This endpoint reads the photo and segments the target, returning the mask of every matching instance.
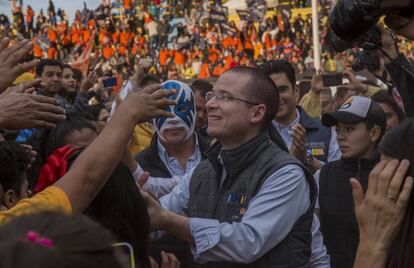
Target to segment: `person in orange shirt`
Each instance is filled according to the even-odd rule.
[[[89,42],[91,36],[91,32],[87,29],[83,29],[82,31],[82,35],[83,41],[84,43],[88,43],[88,40]]]
[[[214,64],[217,62],[221,54],[219,50],[217,48],[210,46],[208,48],[208,57],[211,63]]]
[[[36,37],[34,37],[32,41],[34,46],[33,49],[33,54],[35,58],[39,58],[39,59],[43,57],[43,51],[37,43]]]
[[[80,36],[80,31],[76,26],[76,25],[75,23],[71,29],[71,38],[72,44],[77,44],[79,41],[81,37]]]
[[[213,76],[219,77],[220,76],[225,72],[225,67],[222,61],[219,61],[217,65],[215,67],[213,71]]]
[[[210,73],[210,66],[208,60],[209,59],[204,59],[203,62],[202,66],[201,64],[201,69],[199,75],[199,77],[197,78],[204,79],[209,78],[211,76]]]
[[[52,43],[56,43],[57,41],[58,36],[56,32],[53,28],[48,28],[47,33],[48,40]]]
[[[127,46],[130,40],[131,40],[132,34],[130,32],[126,31],[121,31],[120,34],[120,43],[126,46]]]
[[[110,60],[109,59],[114,53],[114,51],[110,44],[106,45],[105,45],[102,52],[103,56],[106,60]]]
[[[56,43],[51,43],[49,49],[48,47],[47,56],[48,59],[52,59],[57,60],[58,58],[58,52],[56,48]]]
[[[112,41],[114,44],[119,43],[120,39],[120,33],[121,35],[119,28],[116,28],[116,30],[112,35]]]
[[[102,27],[99,33],[99,42],[101,45],[105,45],[106,44],[111,40],[111,36],[109,32],[106,29],[106,27]]]
[[[179,72],[180,72],[184,65],[185,61],[185,51],[183,50],[175,50],[174,53],[174,63],[176,66]]]
[[[31,6],[29,5],[27,6],[26,17],[26,22],[28,29],[29,30],[33,30],[33,18],[35,14]]]
[[[61,38],[60,42],[62,46],[66,48],[70,46],[71,45],[71,41],[69,35],[65,33],[63,33],[61,34]]]
[[[167,62],[168,56],[169,58],[169,52],[168,50],[165,46],[161,48],[159,52],[159,62],[160,66],[165,66]]]
[[[120,55],[126,55],[127,48],[123,45],[121,45],[118,47],[118,51]]]
[[[263,46],[261,42],[255,42],[254,45],[254,59],[256,59],[260,56],[263,55]]]
[[[231,37],[226,34],[224,34],[223,37],[222,42],[222,46],[224,49],[228,49],[231,45],[232,46],[233,41]]]
[[[202,52],[199,48],[198,45],[195,44],[193,47],[193,48],[191,52],[191,59],[196,59],[194,58],[199,57],[200,59]]]

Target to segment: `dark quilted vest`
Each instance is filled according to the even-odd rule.
[[[299,123],[306,129],[307,149],[309,153],[317,159],[323,162],[328,163],[328,158],[329,150],[332,133],[331,128],[323,126],[320,120],[311,117],[299,106],[297,106],[298,112],[299,110],[300,118]]]
[[[273,142],[272,142],[267,133],[261,135],[239,148],[231,151],[221,151],[220,146],[214,146],[208,155],[208,159],[200,163],[194,171],[190,184],[190,193],[188,217],[216,219],[222,222],[240,222],[243,214],[251,199],[259,192],[262,185],[269,176],[279,169],[289,164],[295,164],[300,166],[304,169],[310,188],[310,196],[305,198],[310,198],[311,206],[304,215],[299,218],[286,238],[263,256],[252,263],[246,265],[231,263],[224,263],[212,262],[202,265],[193,264],[192,267],[278,267],[282,268],[295,267],[310,267],[309,261],[311,253],[311,232],[312,216],[316,195],[316,186],[312,176],[298,161],[282,150]],[[220,190],[221,170],[221,164],[217,161],[219,153],[228,172]],[[229,202],[228,199],[237,196],[243,196],[244,202]]]
[[[349,160],[341,159],[324,165],[321,170],[319,182],[319,195],[320,215],[321,229],[328,252],[331,258],[331,265],[335,268],[352,268],[359,240],[359,235],[358,226],[355,215],[352,193],[352,188],[349,179],[355,176],[359,180],[365,191],[367,187],[369,173],[380,160],[377,156],[373,161],[361,160]]]

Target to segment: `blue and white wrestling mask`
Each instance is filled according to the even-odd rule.
[[[194,129],[196,117],[195,102],[195,98],[193,93],[190,87],[186,84],[182,82],[174,80],[169,80],[163,83],[163,90],[176,90],[176,94],[172,95],[169,99],[176,100],[177,104],[168,106],[164,109],[168,112],[172,112],[171,113],[176,116],[172,118],[161,117],[153,120],[154,127],[158,135],[161,139],[165,141],[163,134],[164,130],[172,128],[184,128],[186,131],[186,140],[192,136]]]

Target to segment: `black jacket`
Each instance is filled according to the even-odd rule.
[[[145,171],[149,172],[152,177],[171,178],[172,176],[167,168],[161,159],[158,154],[158,148],[157,144],[158,140],[158,135],[159,134],[155,133],[148,148],[142,151],[135,156],[135,159],[143,169]],[[195,132],[194,132],[197,136],[202,157],[202,159],[205,159],[205,152],[210,146],[209,142],[204,138]]]
[[[349,179],[353,177],[358,178],[365,192],[367,188],[369,174],[379,161],[379,155],[372,160],[356,160],[342,159],[328,163],[322,167],[319,178],[319,195],[320,215],[321,229],[328,252],[331,258],[331,266],[337,268],[352,268],[359,240],[359,236],[358,225],[355,217],[353,200],[352,189]]]

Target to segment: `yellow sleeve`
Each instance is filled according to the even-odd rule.
[[[0,224],[3,224],[12,218],[18,216],[37,212],[45,210],[57,210],[66,213],[72,213],[72,206],[68,197],[65,192],[56,186],[50,186],[41,192],[36,194],[31,198],[26,198],[19,201],[13,208],[0,212]]]
[[[312,117],[315,118],[320,118],[321,114],[321,106],[319,98],[319,95],[316,94],[311,91],[310,91],[304,95],[299,104],[305,111],[307,113]]]
[[[134,155],[134,156],[146,148],[150,145],[153,134],[153,132],[152,128],[145,123],[140,123],[142,124],[137,125],[134,129],[131,145],[130,145],[129,149],[132,155]]]
[[[375,94],[384,89],[377,87],[373,86],[369,86],[367,87],[368,89],[363,95],[366,97],[371,97]]]

